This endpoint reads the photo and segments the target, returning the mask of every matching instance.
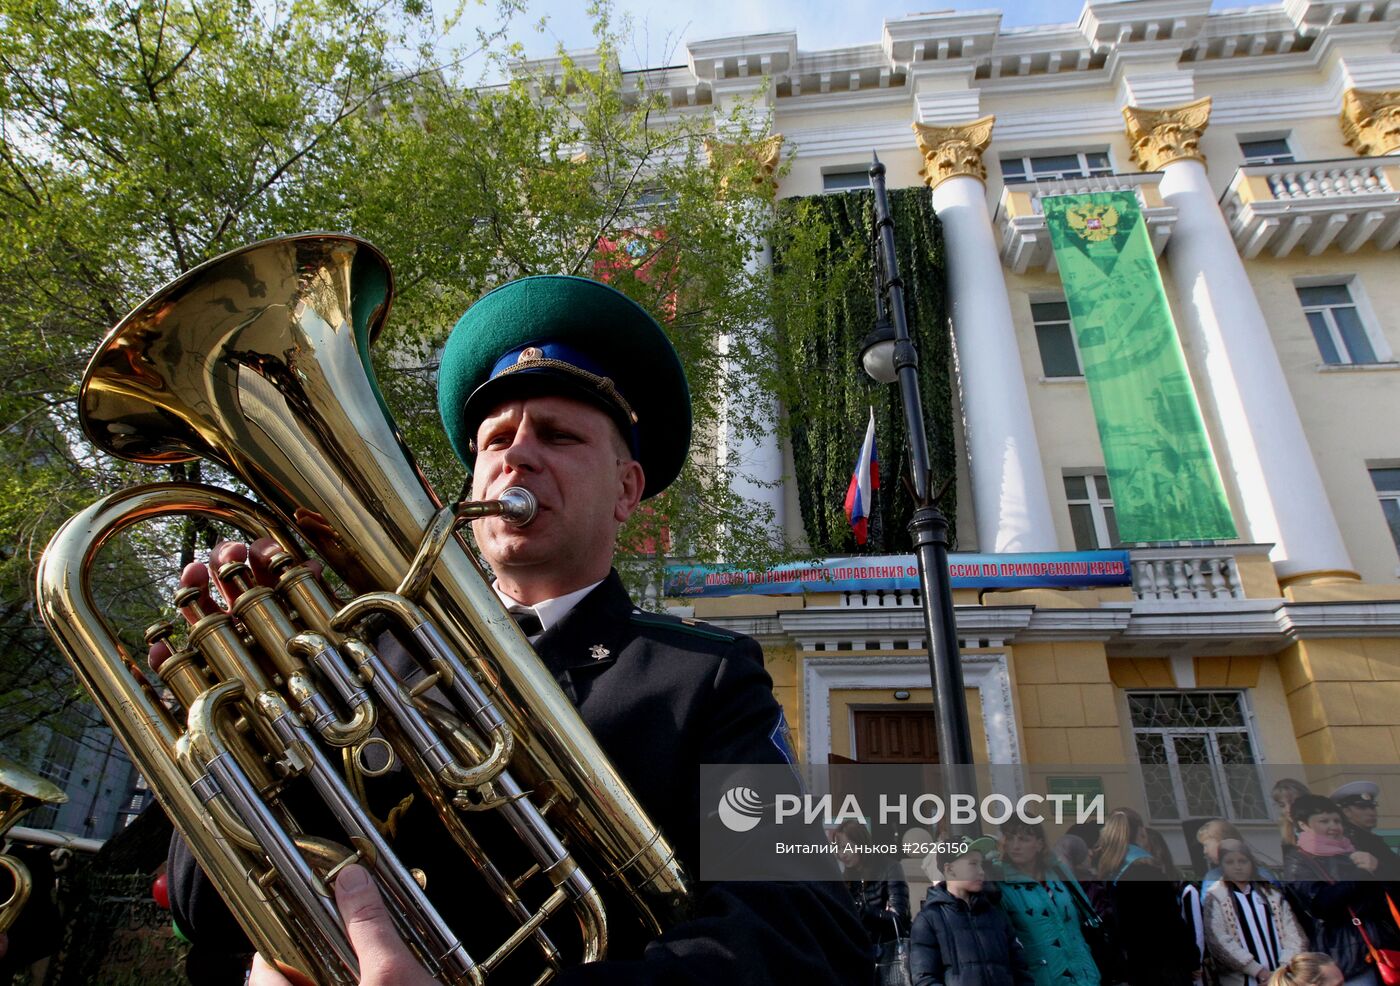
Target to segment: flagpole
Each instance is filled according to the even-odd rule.
[[[917,555],[928,655],[933,690],[940,761],[949,793],[975,794],[975,781],[968,767],[974,762],[951,588],[948,573],[948,521],[935,502],[931,486],[931,470],[918,377],[918,358],[907,324],[903,287],[896,260],[894,228],[888,205],[884,166],[875,155],[869,172],[874,190],[877,239],[877,309],[893,323],[893,359],[907,432],[916,509],[909,526]],[[878,326],[870,341],[882,332]]]

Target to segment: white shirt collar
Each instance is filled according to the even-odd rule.
[[[605,580],[601,579],[583,588],[558,597],[541,601],[525,608],[533,609],[541,624],[541,632],[528,638],[530,643],[534,643],[552,626],[562,621],[582,599]],[[526,606],[505,593],[500,587],[498,582],[493,581],[492,586],[501,601],[507,608]]]

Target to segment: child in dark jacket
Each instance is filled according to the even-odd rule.
[[[921,911],[913,922],[911,934],[911,969],[914,986],[1035,986],[1023,950],[1005,913],[984,889],[983,856],[996,845],[993,840],[984,838],[956,844],[959,848],[935,860],[945,880],[929,889]]]

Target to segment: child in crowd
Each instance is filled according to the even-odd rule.
[[[1204,895],[1204,919],[1207,945],[1216,960],[1221,986],[1247,986],[1268,981],[1272,973],[1307,948],[1307,942],[1292,909],[1279,889],[1262,879],[1252,852],[1242,841],[1227,839],[1218,843],[1217,852],[1221,877]]]
[[[1175,878],[1161,870],[1147,848],[1147,828],[1138,812],[1122,807],[1109,815],[1095,851],[1097,876],[1104,882],[1108,908],[1123,960],[1123,979],[1137,986],[1190,986],[1199,967],[1199,954],[1181,917]]]
[[[996,904],[995,893],[985,890],[984,856],[996,846],[992,839],[984,838],[952,843],[952,850],[938,855],[934,863],[944,879],[929,889],[921,910],[913,922],[911,934],[911,970],[914,986],[1035,986],[1023,950],[1004,911]]]
[[[1297,954],[1286,964],[1274,972],[1268,981],[1268,986],[1343,986],[1345,980],[1340,969],[1327,954],[1317,952],[1305,952]]]
[[[1218,856],[1220,843],[1227,840],[1242,841],[1243,837],[1233,824],[1224,819],[1216,818],[1205,822],[1196,830],[1196,840],[1201,845],[1206,868],[1201,887],[1202,893],[1208,892],[1221,877],[1220,865]]]
[[[1062,867],[1079,881],[1094,880],[1094,874],[1089,862],[1090,851],[1088,846],[1080,836],[1068,832],[1057,840],[1052,850]]]
[[[1290,856],[1296,850],[1297,840],[1297,831],[1292,819],[1291,806],[1300,796],[1312,794],[1311,790],[1301,781],[1291,778],[1282,778],[1274,784],[1271,791],[1271,800],[1279,812],[1280,839],[1284,869],[1286,870]]]

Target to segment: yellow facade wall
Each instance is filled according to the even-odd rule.
[[[1010,660],[1026,763],[1032,764],[1109,764],[1125,762],[1123,735],[1108,661],[1102,643],[1088,641],[1022,644],[1011,647]]]
[[[1400,762],[1400,641],[1392,638],[1343,638],[1299,641],[1279,655],[1279,669],[1302,763],[1312,764],[1375,764]]]
[[[803,736],[800,680],[795,646],[790,646],[772,647],[764,649],[764,666],[773,680],[773,692],[783,709],[790,731],[795,754],[800,761],[806,759]]]

